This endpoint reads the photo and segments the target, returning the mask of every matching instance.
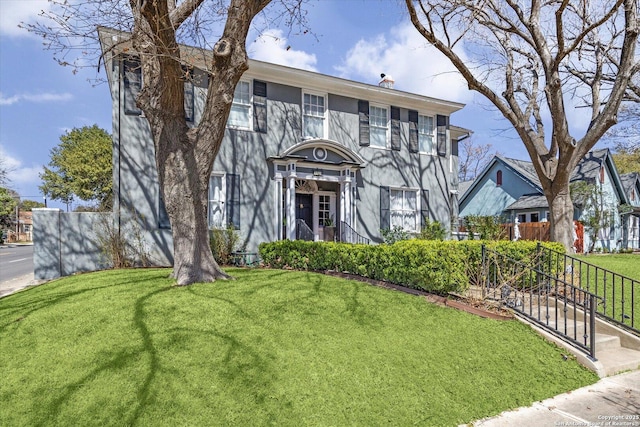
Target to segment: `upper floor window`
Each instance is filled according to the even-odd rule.
[[[326,105],[324,96],[307,93],[304,93],[303,98],[303,132],[305,137],[318,138],[323,138],[326,136],[325,127]]]
[[[414,232],[418,231],[418,213],[417,192],[416,190],[394,189],[390,189],[389,195],[390,197],[390,222],[391,228],[397,226],[401,227],[404,231]]]
[[[247,81],[239,81],[235,89],[234,96],[230,113],[227,124],[229,127],[245,129],[251,129],[252,119],[252,109],[251,98],[250,83]]]
[[[635,189],[632,189],[630,195],[630,199],[631,201],[635,201],[636,199],[636,194]]]
[[[420,115],[418,118],[418,120],[419,151],[430,154],[435,154],[434,131],[434,117],[430,116],[426,116]]]
[[[370,147],[387,148],[389,125],[388,109],[386,108],[375,106],[370,106],[369,116],[370,132]]]
[[[503,175],[501,170],[498,170],[496,174],[496,184],[497,186],[501,186],[502,185],[502,181]]]

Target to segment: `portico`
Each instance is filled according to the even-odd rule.
[[[272,175],[275,198],[274,226],[280,238],[294,240],[300,239],[309,240],[332,240],[329,233],[325,232],[327,228],[334,227],[338,233],[344,225],[355,230],[355,218],[357,206],[357,183],[358,171],[365,166],[365,161],[356,153],[338,142],[325,139],[310,139],[297,144],[268,160],[272,166]]]

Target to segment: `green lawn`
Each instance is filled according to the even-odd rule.
[[[614,272],[631,278],[640,282],[640,255],[636,254],[606,254],[604,255],[581,255],[576,257],[581,260],[598,266],[610,270]]]
[[[596,376],[571,360],[563,361],[562,351],[540,338],[521,322],[488,320],[428,303],[422,298],[337,278],[304,272],[228,269],[238,280],[172,288],[167,269],[109,271],[66,278],[0,299],[0,425],[37,425],[250,426],[403,425],[454,426],[536,401],[598,381]]]
[[[603,268],[596,270],[585,265],[580,265],[580,285],[604,298],[604,302],[598,306],[598,310],[629,326],[640,329],[640,255],[634,254],[608,254],[600,255],[577,256],[580,260]],[[605,270],[627,277],[625,279],[611,274]]]

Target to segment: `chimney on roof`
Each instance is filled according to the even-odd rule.
[[[394,84],[395,82],[393,78],[389,75],[383,73],[380,75],[381,79],[378,85],[381,87],[392,89],[394,88]]]

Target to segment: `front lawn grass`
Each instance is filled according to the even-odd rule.
[[[576,257],[584,261],[612,271],[618,274],[626,276],[640,282],[640,255],[636,254],[607,254],[601,255],[594,254],[590,255],[579,255]]]
[[[228,269],[237,280],[172,288],[167,269],[146,270],[117,270],[69,277],[0,299],[0,425],[28,425],[255,426],[396,425],[453,426],[495,414],[595,382],[598,378],[571,359],[564,361],[561,350],[539,337],[521,322],[488,320],[428,303],[422,298],[338,278],[305,272]]]

